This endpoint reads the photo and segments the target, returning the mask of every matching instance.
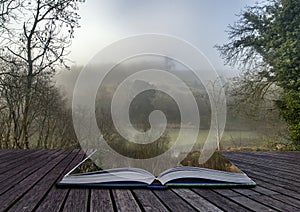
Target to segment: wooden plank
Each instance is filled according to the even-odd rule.
[[[287,195],[280,194],[275,195],[269,196],[272,198],[280,201],[284,203],[282,204],[288,204],[297,208],[298,208],[299,212],[300,210],[300,201],[294,198],[286,196]],[[270,195],[266,195],[264,196],[268,196]]]
[[[300,159],[300,157],[299,153],[296,152],[296,154],[290,154],[293,152],[279,152],[273,151],[267,152],[263,152],[257,151],[259,152],[250,152],[242,153],[246,155],[255,156],[253,157],[259,156],[263,158],[266,158],[278,160],[286,162],[294,162],[294,164],[297,164],[297,159]]]
[[[68,156],[54,167],[37,183],[24,195],[10,208],[13,211],[20,211],[22,210],[27,211],[31,211],[36,207],[43,197],[46,194],[56,181],[60,175],[63,170],[67,167],[76,156],[77,155],[79,150],[73,150]]]
[[[21,150],[17,151],[10,151],[12,152],[3,156],[1,156],[0,165],[0,167],[4,167],[5,165],[5,163],[12,161],[18,158],[21,158],[27,155],[32,153],[33,152],[35,151],[33,150]]]
[[[242,162],[239,162],[239,166],[243,165],[248,167],[251,165],[251,171],[261,173],[261,175],[267,176],[272,179],[275,180],[279,180],[279,181],[298,186],[300,185],[300,181],[299,179],[295,179],[300,175],[292,174],[290,174],[283,171],[279,171],[276,169],[272,169],[262,166],[262,167],[255,165],[251,164]]]
[[[192,190],[184,188],[175,188],[177,189],[172,189],[177,195],[184,199],[188,202],[196,209],[200,211],[204,211],[217,212],[224,211],[222,210],[211,203],[194,192]]]
[[[134,212],[135,211],[140,212],[141,210],[138,204],[130,190],[126,189],[113,189],[112,191],[114,202],[118,211],[123,211],[125,212],[130,211]]]
[[[249,156],[240,153],[231,156],[227,156],[232,160],[237,160],[240,162],[245,162],[250,163],[256,165],[260,165],[266,167],[277,169],[279,168],[277,167],[281,167],[281,170],[285,170],[287,172],[296,173],[300,173],[300,164],[292,164],[290,161],[290,160],[284,162],[274,159],[276,158],[266,159],[258,156],[248,155]]]
[[[24,156],[20,157],[13,154],[15,158],[13,158],[9,161],[5,161],[1,164],[0,169],[0,173],[4,173],[10,171],[8,170],[14,169],[17,167],[23,166],[24,164],[29,162],[29,161],[37,159],[37,157],[44,155],[46,152],[47,154],[47,150],[36,150],[38,151],[34,151]]]
[[[282,204],[286,204],[299,208],[300,206],[300,200],[287,196],[271,190],[258,186],[257,187],[250,190],[251,189],[232,189],[235,191],[244,195],[254,197],[254,200],[256,200],[260,202],[264,202],[264,200],[259,197],[256,197],[258,193],[265,196],[269,196],[270,198],[278,200],[282,202],[284,203]]]
[[[269,181],[264,181],[259,179],[255,179],[255,180],[259,185],[259,187],[263,187],[271,190],[293,198],[300,200],[300,195],[299,191],[293,191],[284,187],[284,185],[278,185],[280,184],[275,185],[268,182]]]
[[[260,211],[275,211],[272,209],[273,208],[266,205],[262,202],[260,200],[261,194],[258,193],[247,189],[242,190],[245,192],[250,196],[245,196],[232,190],[226,189],[214,189],[214,191],[220,194],[225,197],[229,198],[231,200],[239,204],[243,205],[243,207],[247,207],[249,210]],[[256,201],[250,198],[254,196],[257,201]],[[251,193],[251,195],[248,194]]]
[[[266,189],[258,186],[255,191],[256,192],[261,194],[265,196],[268,196],[272,198],[280,201],[284,203],[284,204],[288,204],[295,207],[299,208],[300,206],[300,200],[296,199],[292,197],[287,196],[283,194]],[[254,189],[249,190],[245,189],[232,189],[239,193],[249,196],[255,196],[248,191],[254,191]],[[258,200],[260,200],[259,197]]]
[[[189,204],[173,192],[171,190],[165,189],[167,190],[154,190],[154,192],[158,197],[164,204],[169,210],[174,211],[196,211],[196,209],[194,208]]]
[[[260,195],[268,193],[273,195],[275,194],[279,194],[276,192],[265,189],[266,190],[268,191],[266,193],[264,190],[260,190],[263,192],[258,192],[259,188],[261,189],[261,187],[259,186],[255,186],[256,190],[252,189],[236,188],[232,189],[233,191],[246,196],[253,196],[259,198]]]
[[[272,198],[268,196],[262,195],[260,197],[260,201],[266,202],[269,205],[273,208],[274,208],[281,211],[299,211],[299,208],[297,207],[292,206],[288,204],[285,203],[287,202],[282,202],[278,200]]]
[[[38,150],[48,154],[42,154],[37,151],[31,151],[24,150],[11,151],[2,159],[1,155],[3,151],[1,149],[0,154],[0,170],[7,170],[0,177],[4,180],[2,186],[8,186],[8,190],[0,195],[0,210],[9,209],[15,211],[29,211],[33,210],[44,211],[110,211],[114,210],[125,211],[165,211],[169,210],[174,211],[222,211],[238,211],[263,210],[300,211],[300,199],[298,174],[294,170],[298,165],[295,158],[300,158],[300,153],[285,153],[260,152],[250,153],[225,153],[226,157],[232,161],[258,183],[257,187],[249,189],[209,189],[195,188],[191,190],[185,188],[179,189],[157,190],[153,191],[144,189],[114,189],[111,191],[107,189],[58,189],[53,184],[70,168],[76,165],[80,160],[78,156],[74,159],[69,154],[70,150],[58,152],[55,157],[52,155],[53,151],[45,150]],[[269,163],[273,160],[274,167],[269,167],[265,162]],[[51,163],[52,159],[59,157],[56,164]],[[50,162],[52,168],[47,167]],[[21,171],[19,175],[16,171]]]
[[[268,161],[261,159],[254,159],[250,157],[234,156],[230,157],[230,159],[231,160],[232,160],[240,162],[248,163],[261,167],[265,167],[265,168],[279,171],[283,171],[289,174],[299,174],[300,172],[298,169],[300,168],[300,166],[293,165],[288,162],[280,163],[274,159],[269,161]]]
[[[1,175],[0,184],[0,194],[4,193],[15,185],[17,184],[29,175],[33,174],[35,171],[42,167],[46,164],[53,158],[63,153],[65,151],[52,151],[53,154],[50,156],[47,155],[49,154],[45,154],[38,158],[38,163],[36,160],[32,160],[22,166],[20,166],[5,173]]]
[[[134,189],[132,190],[136,200],[137,198],[138,200],[142,206],[144,211],[167,211],[167,209],[160,200],[156,197],[152,191],[145,189]]]
[[[299,191],[300,187],[300,185],[292,180],[289,180],[272,175],[268,172],[264,173],[263,169],[259,169],[256,171],[253,170],[254,168],[246,170],[247,166],[248,168],[249,166],[242,163],[238,163],[240,164],[236,164],[250,176],[254,176],[257,179],[265,179],[269,182],[276,185],[280,185],[281,186],[289,189],[295,191]]]
[[[39,211],[62,211],[60,210],[67,211],[85,211],[88,209],[89,205],[89,200],[90,190],[86,189],[73,189],[61,188],[57,188],[53,186],[47,195],[42,201],[41,203],[36,210]],[[56,182],[60,180],[64,175],[81,161],[85,158],[86,154],[88,155],[90,152],[89,150],[85,151],[81,150],[75,159],[69,165],[66,170],[64,170],[56,181]],[[56,198],[56,195],[58,195],[62,198]]]
[[[113,205],[112,200],[110,196],[110,192],[109,189],[92,189],[91,191],[90,210],[90,211],[95,212],[106,212],[113,211]]]
[[[79,189],[70,189],[66,197],[66,199],[62,206],[61,210],[66,211],[73,211],[72,208],[75,207],[76,207],[75,211],[88,211],[90,206],[90,202],[89,197],[90,199],[91,190],[86,188],[81,188]],[[85,155],[89,155],[90,151],[89,150],[86,150],[82,151],[84,159],[87,156]],[[79,202],[78,199],[78,198],[80,198]],[[72,198],[75,197],[77,198]]]
[[[1,157],[0,164],[1,167],[1,163],[5,162],[6,160],[6,158],[13,157],[15,156],[13,155],[18,155],[22,156],[23,154],[25,155],[27,151],[23,150],[19,150],[12,149],[8,150],[1,150],[0,153],[1,151],[0,159]]]
[[[9,207],[10,207],[21,197],[46,174],[58,163],[66,157],[69,153],[68,151],[68,154],[61,154],[52,158],[49,155],[50,161],[47,161],[46,165],[45,165],[34,172],[21,181],[16,184],[9,190],[0,196],[0,210],[3,210]]]
[[[291,173],[293,172],[291,171],[290,172],[282,171],[284,169],[280,167],[270,167],[261,165],[254,163],[244,162],[244,160],[240,159],[242,160],[234,159],[230,158],[230,160],[240,167],[240,166],[247,167],[251,167],[251,171],[256,172],[269,178],[272,178],[273,180],[277,180],[285,183],[294,185],[299,188],[300,184],[300,180],[296,178],[298,178],[298,174]],[[293,168],[291,168],[291,170],[295,169]]]
[[[83,188],[81,189],[70,189],[67,194],[65,202],[62,205],[62,206],[61,210],[66,211],[87,211],[89,206],[89,200],[90,190],[88,189]],[[87,157],[86,156],[86,151],[83,151],[83,158]]]
[[[231,198],[231,199],[240,204],[244,206],[242,207],[246,207],[250,210],[257,211],[276,211],[270,207],[267,207],[267,206],[260,203],[256,201],[250,199],[244,196],[240,196],[238,197]],[[272,204],[269,205],[272,206]]]
[[[5,155],[12,155],[10,154],[18,152],[18,150],[15,149],[1,149],[0,152],[0,158],[2,159],[2,156],[3,158],[7,156]],[[0,159],[0,164],[2,161],[2,160],[1,161]],[[19,152],[20,150],[21,151],[20,149]]]
[[[240,196],[240,194],[236,192],[232,191],[234,190],[221,188],[219,189],[212,189],[213,191],[220,194],[221,195],[228,197],[236,197]]]
[[[300,166],[292,164],[288,162],[279,162],[275,159],[271,160],[265,160],[261,158],[260,159],[256,158],[253,158],[249,156],[235,155],[233,156],[228,156],[228,159],[235,161],[248,163],[251,164],[258,166],[260,166],[273,169],[280,171],[284,171],[291,174],[299,174],[300,172],[299,170]]]
[[[87,211],[88,209],[88,203],[89,189],[71,189],[69,193],[65,204],[63,208],[63,211],[78,212]]]
[[[297,151],[284,151],[280,152],[280,154],[288,156],[292,156],[296,158],[300,159],[300,157],[299,150]]]
[[[42,211],[40,212],[49,211],[59,211],[62,207],[69,192],[69,189],[65,188],[57,188],[54,184],[51,189],[44,198],[41,202],[36,211]],[[55,183],[57,182],[69,171],[81,161],[82,161],[85,155],[83,151],[80,151],[74,159],[69,165],[61,174],[61,175]]]
[[[276,185],[271,184],[263,182],[259,182],[262,186],[266,186],[268,188],[261,189],[257,189],[259,193],[264,194],[267,196],[269,196],[274,199],[281,201],[292,206],[299,207],[300,204],[299,199],[299,193],[293,192],[289,189],[281,188],[278,184],[278,181],[271,180],[271,182],[275,183]],[[271,173],[276,175],[283,176],[287,177],[287,174],[283,173],[279,174],[278,172],[269,169],[269,171],[264,169],[255,169],[256,171],[265,172]],[[294,177],[288,177],[291,181],[292,182],[296,181],[294,180],[296,176],[292,176]],[[281,194],[280,194],[277,192],[276,191],[280,190],[283,193]],[[281,185],[285,187],[288,185],[285,183]],[[252,171],[254,169],[252,165],[251,167]],[[275,191],[270,190],[269,188],[273,189]],[[241,190],[238,192],[242,192],[244,190]]]
[[[251,190],[253,190],[262,194],[266,195],[270,195],[279,194],[278,192],[271,190],[268,188],[262,187],[262,186],[261,182],[260,185],[255,187],[256,188],[251,188]]]
[[[5,191],[9,189],[17,183],[23,179],[28,175],[33,172],[47,162],[49,158],[48,158],[47,154],[43,154],[38,158],[39,160],[40,161],[36,162],[36,159],[31,160],[24,164],[8,171],[4,173],[0,176],[0,194],[4,193]],[[55,154],[60,154],[63,152],[57,150]]]
[[[300,168],[300,166],[293,164],[292,164],[289,162],[279,162],[275,159],[271,160],[265,160],[261,158],[255,158],[243,156],[230,156],[231,161],[232,160],[236,160],[240,162],[244,162],[262,166],[279,170],[278,168],[280,167],[280,169],[293,174],[294,173],[299,173],[298,168]],[[293,170],[296,169],[297,169],[297,170]]]
[[[193,188],[192,190],[219,208],[225,211],[237,212],[246,211],[251,211],[251,210],[229,199],[228,198],[221,195],[208,189]]]
[[[24,152],[28,151],[28,149],[0,149],[1,153],[0,155],[2,159],[3,156],[3,158],[8,155],[11,155],[11,153],[15,153]]]
[[[250,190],[255,190],[257,192],[266,196],[269,196],[273,198],[283,202],[299,208],[300,206],[300,200],[293,197],[295,196],[292,196],[292,197],[285,195],[287,194],[281,194],[275,191],[269,190],[271,189],[264,188],[260,186],[258,186]],[[234,189],[238,192],[242,192],[242,189]],[[284,193],[286,193],[285,191]]]
[[[5,177],[6,175],[11,176],[11,174],[17,170],[21,170],[29,166],[27,165],[33,162],[37,163],[36,162],[37,158],[35,157],[46,157],[46,154],[47,156],[49,152],[47,150],[41,151],[43,152],[38,151],[38,153],[34,154],[33,152],[34,156],[32,158],[30,153],[29,155],[26,154],[16,155],[12,153],[13,156],[12,161],[16,162],[17,165],[13,164],[15,163],[9,165],[0,167],[1,172],[5,172],[1,175],[0,179],[0,183],[3,179],[7,179]],[[57,152],[60,150],[56,150],[53,152]],[[21,161],[23,162],[18,162]],[[8,168],[10,169],[7,169]]]

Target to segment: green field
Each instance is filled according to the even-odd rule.
[[[242,131],[226,130],[228,131],[224,131],[221,141],[220,145],[222,150],[238,150],[247,149],[251,150],[266,149],[268,148],[266,143],[258,133],[254,131]],[[203,145],[206,140],[208,134],[208,130],[200,130],[198,135],[198,139],[196,143],[196,148]],[[172,142],[174,142],[177,138],[178,134],[178,130],[176,129],[168,129],[167,133],[169,136]],[[189,145],[190,141],[191,142],[187,134],[187,136],[186,145]]]

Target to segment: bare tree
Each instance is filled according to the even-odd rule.
[[[0,26],[1,30],[6,29],[6,23],[12,18],[16,18],[13,12],[17,9],[21,7],[22,1],[23,0],[0,0]]]
[[[67,68],[65,55],[67,55],[66,48],[70,46],[73,36],[74,30],[78,25],[79,16],[76,12],[78,9],[78,1],[74,0],[22,0],[20,10],[15,10],[13,14],[16,18],[14,19],[8,19],[10,29],[2,34],[2,43],[5,44],[1,46],[0,59],[4,63],[12,65],[18,68],[18,72],[14,76],[24,79],[24,103],[22,106],[22,139],[20,146],[25,148],[29,148],[29,131],[28,127],[30,122],[31,104],[33,98],[35,82],[40,75],[46,75],[50,76],[55,72],[57,65],[62,65]],[[12,74],[9,72],[5,71],[1,74]]]
[[[47,148],[62,147],[66,141],[63,139],[74,137],[70,134],[75,133],[69,131],[68,125],[72,125],[71,111],[67,107],[67,102],[58,89],[54,84],[44,79],[42,79],[39,86],[32,104],[34,108],[38,108],[34,111],[38,111],[35,120],[32,124],[30,128],[30,132],[35,135],[36,139],[36,147],[40,148],[41,147]]]
[[[20,148],[18,141],[19,141],[22,131],[21,125],[22,101],[23,97],[22,86],[23,82],[21,78],[13,77],[16,71],[12,65],[7,65],[5,68],[6,71],[9,71],[10,75],[0,75],[0,97],[2,101],[3,106],[3,110],[1,112],[1,118],[4,123],[5,129],[3,133],[3,139],[5,143],[5,147],[7,148],[10,146],[9,143],[13,142],[13,146]],[[3,69],[3,66],[0,67]]]
[[[210,107],[214,107],[214,113],[211,113],[212,116],[211,119],[213,129],[215,133],[216,139],[216,146],[218,151],[222,150],[221,149],[220,142],[221,144],[222,132],[222,124],[220,119],[221,117],[225,117],[226,119],[226,113],[225,115],[222,106],[226,105],[226,96],[222,95],[225,94],[228,88],[228,84],[223,79],[219,77],[213,81],[209,81],[207,84],[207,92],[211,93],[210,94],[208,99],[206,95],[201,95],[199,96],[206,100],[206,104]]]

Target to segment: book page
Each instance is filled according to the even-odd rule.
[[[187,167],[181,166],[183,167],[178,167],[171,169],[168,170],[160,175],[157,179],[163,184],[164,184],[173,180],[180,179],[189,179],[191,183],[193,181],[197,182],[197,179],[207,180],[214,181],[222,181],[224,182],[245,184],[252,182],[247,176],[243,173],[228,172],[210,169],[197,167]]]
[[[141,182],[151,184],[155,178],[151,173],[145,170],[137,168],[118,168],[103,170],[97,165],[95,163],[92,158],[93,154],[87,158],[81,163],[67,174],[64,179],[62,183],[98,183],[121,182]]]

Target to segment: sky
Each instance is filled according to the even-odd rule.
[[[225,65],[218,52],[214,47],[217,44],[224,44],[227,40],[227,33],[228,25],[233,23],[238,20],[237,16],[245,6],[250,6],[255,4],[255,0],[86,0],[86,2],[80,5],[79,13],[81,17],[80,23],[81,27],[76,30],[72,45],[69,50],[71,51],[69,58],[75,62],[75,65],[84,65],[88,63],[90,59],[102,49],[115,41],[134,35],[149,33],[158,33],[171,35],[187,41],[202,51],[208,58],[218,72],[227,72],[228,76],[235,73],[229,73],[238,71]]]

